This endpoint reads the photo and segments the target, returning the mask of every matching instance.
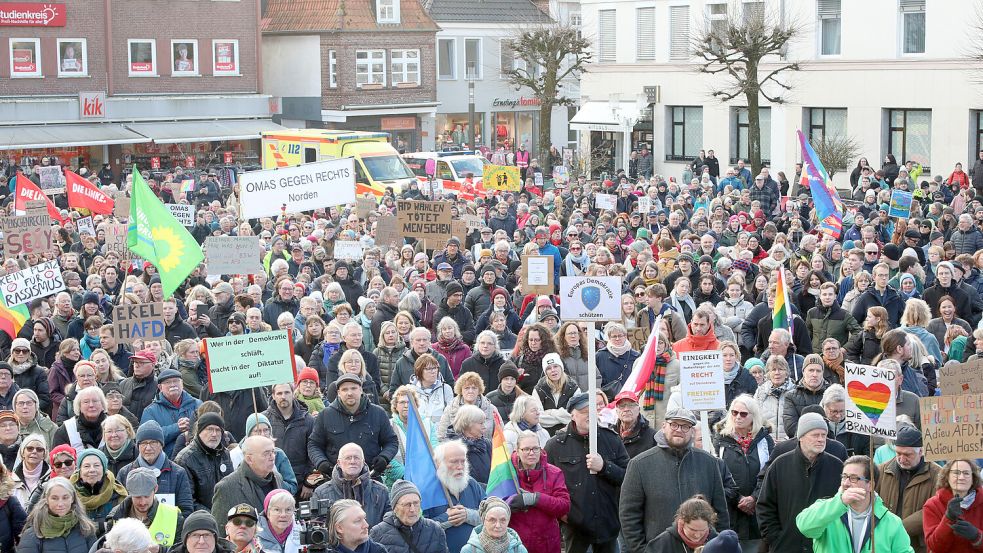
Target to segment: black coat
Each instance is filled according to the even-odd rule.
[[[715,450],[719,458],[725,463],[738,487],[738,500],[742,497],[749,496],[758,497],[760,482],[759,478],[775,446],[773,439],[768,428],[761,428],[753,439],[746,454],[732,436],[715,433],[712,438]],[[736,530],[741,540],[752,540],[761,538],[756,517],[745,513],[737,508],[736,502],[728,505],[731,529]],[[763,458],[761,448],[766,448],[768,455]]]
[[[398,439],[392,428],[389,418],[382,408],[372,404],[363,396],[359,406],[354,414],[348,412],[338,399],[331,403],[314,418],[314,425],[307,449],[312,468],[323,469],[324,474],[331,474],[331,469],[337,462],[338,450],[347,443],[354,442],[361,446],[367,464],[371,467],[376,457],[383,457],[387,463],[395,457],[398,451]]]
[[[498,372],[501,366],[505,361],[501,354],[497,352],[493,353],[491,357],[485,358],[476,349],[471,356],[463,362],[459,373],[473,372],[479,375],[483,380],[486,392],[494,391],[499,385]],[[506,421],[508,417],[503,417]]]
[[[322,388],[326,389],[329,384],[337,380],[340,375],[339,365],[342,354],[349,348],[342,342],[339,349],[328,359],[328,364],[325,370],[326,381],[322,381]],[[364,346],[358,349],[363,358],[366,372],[370,375],[378,386],[381,382],[381,377],[379,367],[378,358],[372,353],[365,350]]]
[[[829,387],[829,383],[824,381],[818,390],[814,391],[810,390],[800,383],[792,390],[785,395],[785,407],[783,411],[783,419],[780,423],[784,425],[787,436],[796,436],[796,432],[798,421],[804,409],[811,405],[819,405],[825,391]]]
[[[863,330],[846,344],[846,360],[852,362],[866,364],[871,364],[874,357],[881,353],[881,339],[877,337],[873,330]]]
[[[652,428],[647,418],[640,415],[630,434],[622,437],[623,442],[630,459],[634,458],[641,453],[650,449],[656,445],[655,440],[656,430]]]
[[[197,437],[177,455],[174,462],[185,469],[190,481],[194,502],[194,510],[211,510],[214,488],[222,479],[233,472],[233,465],[228,451],[220,443],[218,450],[211,450],[202,444]]]
[[[309,413],[306,404],[295,399],[292,414],[289,419],[285,419],[275,403],[271,404],[265,413],[272,426],[272,434],[280,448],[284,451],[299,482],[303,482],[306,477],[313,469],[310,465],[307,449],[307,444],[313,430],[314,419]]]
[[[85,447],[98,448],[102,441],[102,430],[101,425],[106,417],[106,413],[101,413],[96,421],[89,421],[82,416],[76,417],[77,423],[77,428],[81,439]],[[66,444],[70,444],[70,440],[64,422],[56,431],[53,437],[52,444],[52,448],[58,445]]]
[[[474,343],[475,337],[475,333],[474,316],[465,306],[463,302],[452,308],[448,304],[444,297],[435,313],[434,318],[434,328],[436,329],[440,321],[445,317],[450,317],[457,323],[462,335],[463,341],[469,345]]]
[[[508,420],[515,401],[518,396],[518,391],[520,390],[517,385],[511,394],[507,395],[502,392],[500,388],[496,388],[485,396],[499,411],[503,421]]]
[[[181,319],[176,315],[173,321],[165,327],[165,337],[172,347],[178,342],[185,339],[193,339],[197,340],[198,334],[191,325]]]
[[[104,444],[98,448],[106,455],[109,462],[107,469],[112,471],[114,475],[118,475],[121,469],[135,460],[138,452],[136,442],[132,440],[129,445],[114,459],[109,453],[107,448]]]
[[[14,375],[14,382],[19,388],[32,390],[38,395],[39,403],[38,412],[51,413],[51,403],[50,390],[47,377],[47,372],[45,368],[36,363],[22,373]]]
[[[259,412],[265,411],[268,406],[265,388],[254,388],[252,393],[250,389],[237,390],[217,393],[211,393],[206,385],[201,392],[199,398],[202,402],[211,400],[219,404],[222,410],[226,430],[232,434],[238,442],[245,438],[245,428],[247,419],[254,411],[254,398],[256,407]]]

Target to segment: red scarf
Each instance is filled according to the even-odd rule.
[[[753,439],[753,435],[749,432],[746,436],[739,436],[735,435],[734,438],[736,442],[741,448],[744,454],[747,454],[750,448]]]
[[[705,545],[710,534],[709,532],[699,541],[692,541],[688,539],[684,533],[683,528],[684,524],[682,519],[676,519],[676,528],[680,538],[688,548],[696,550],[695,549],[704,545]]]

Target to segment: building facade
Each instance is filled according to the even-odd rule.
[[[382,131],[390,133],[394,146],[404,151],[433,148],[436,107],[436,61],[433,38],[439,29],[417,0],[319,0],[313,1],[272,0],[266,5],[263,22],[264,91],[283,100],[283,113],[277,120],[286,127]]]
[[[970,0],[867,0],[859,3],[836,0],[697,1],[659,0],[616,1],[582,0],[583,30],[595,39],[594,61],[582,80],[582,108],[573,121],[580,134],[580,152],[602,147],[614,153],[614,164],[622,168],[631,149],[645,143],[652,147],[656,173],[680,177],[685,166],[702,149],[713,149],[722,163],[747,157],[747,110],[740,99],[722,104],[708,95],[721,78],[697,73],[698,60],[691,55],[691,40],[700,28],[728,16],[763,10],[770,17],[785,17],[798,24],[800,36],[789,44],[784,59],[767,60],[761,71],[774,70],[781,62],[798,61],[802,69],[787,78],[794,89],[785,95],[787,103],[775,106],[762,99],[762,155],[775,169],[789,171],[800,158],[795,131],[801,129],[810,137],[828,133],[853,137],[872,166],[879,167],[889,152],[899,160],[914,160],[937,174],[948,175],[956,162],[972,163],[983,146],[983,96],[980,92],[981,66],[969,60],[973,29],[967,22],[977,16],[977,2]],[[847,172],[835,176],[840,189]]]

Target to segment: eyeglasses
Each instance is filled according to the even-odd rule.
[[[868,482],[869,479],[861,476],[849,474],[841,474],[841,482],[847,480],[852,484],[856,484],[860,482]]]
[[[973,474],[972,471],[966,470],[951,470],[949,474],[958,477],[969,477]]]
[[[256,525],[256,521],[249,518],[243,517],[236,517],[230,520],[234,526],[243,526],[247,528],[251,528]]]
[[[18,407],[24,407],[36,404],[37,403],[32,400],[20,400],[15,402],[15,406]]]
[[[747,411],[730,410],[730,414],[735,417],[747,417],[751,414]]]
[[[274,507],[267,510],[271,513],[275,515],[280,514],[292,514],[295,512],[295,508],[289,507],[291,508],[278,508]]]
[[[519,449],[520,452],[524,454],[536,453],[540,453],[541,452],[541,448],[537,446],[536,447],[522,448]]]
[[[676,431],[688,431],[692,429],[694,425],[686,424],[682,424],[675,422],[670,422],[669,425],[670,429]]]
[[[52,463],[55,468],[59,468],[74,466],[75,464],[75,460],[71,459],[70,460],[60,461],[56,461]]]

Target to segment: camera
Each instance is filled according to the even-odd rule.
[[[305,530],[301,531],[300,542],[304,551],[317,552],[328,551],[328,533],[326,523],[332,502],[327,499],[317,500],[299,503],[296,516],[298,520],[305,522]]]

